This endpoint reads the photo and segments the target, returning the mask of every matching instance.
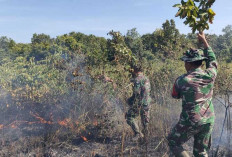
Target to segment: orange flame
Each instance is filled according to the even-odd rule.
[[[15,128],[13,129],[17,128],[17,126],[13,124],[12,123],[11,128]]]
[[[67,128],[69,121],[70,123],[70,119],[65,119],[61,121],[58,121],[58,124],[62,126],[66,126]]]
[[[63,126],[69,128],[73,130],[77,130],[77,125],[78,127],[79,123],[78,121],[72,122],[73,121],[69,118],[67,118],[63,120],[54,121],[53,123],[53,117],[52,113],[50,113],[50,117],[49,119],[51,120],[46,120],[37,113],[34,113],[30,112],[30,115],[36,118],[38,120],[34,121],[16,121],[18,120],[11,122],[12,123],[6,125],[0,124],[0,130],[4,128],[11,128],[15,129],[16,128],[22,124],[27,124],[29,125],[42,123],[45,124],[54,125],[52,124],[57,124],[61,126]],[[87,138],[83,137],[81,138],[85,141],[87,141]],[[93,124],[97,125],[97,121]]]
[[[39,119],[41,123],[48,124],[54,124],[50,121],[48,121],[44,119],[37,114],[35,114],[31,113],[31,115],[38,119],[38,121]]]
[[[94,120],[93,123],[94,126],[97,126],[98,124],[97,120]]]
[[[81,137],[86,143],[88,140],[86,137],[82,136]]]

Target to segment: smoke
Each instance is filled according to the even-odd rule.
[[[214,100],[215,112],[216,118],[213,133],[213,147],[223,147],[224,149],[231,150],[232,133],[231,122],[232,124],[231,117],[231,109],[229,106],[228,110],[225,109],[227,108],[221,104],[226,101],[217,97],[218,100]],[[227,114],[227,117],[225,117],[226,115]]]

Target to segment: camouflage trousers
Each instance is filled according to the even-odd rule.
[[[142,108],[144,107],[140,107],[134,108],[136,107],[131,107],[126,114],[125,119],[126,117],[127,123],[127,124],[131,126],[132,130],[133,130],[135,135],[139,133],[141,133],[137,122],[136,120],[139,116],[141,117],[141,121],[144,129],[142,130],[145,132],[147,128],[147,126],[149,122],[149,110],[146,110]]]
[[[192,137],[194,137],[194,141],[193,154],[195,157],[208,157],[207,152],[210,148],[211,144],[211,135],[213,128],[213,124],[209,123],[207,124],[192,126],[194,125],[184,125],[179,121],[176,125],[172,130],[168,137],[168,142],[170,149],[174,154],[180,152],[184,151],[182,145]]]

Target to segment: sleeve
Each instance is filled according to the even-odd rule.
[[[209,58],[206,60],[206,71],[209,76],[210,77],[214,79],[216,78],[217,74],[217,69],[218,65],[215,54],[212,49],[211,47],[206,48],[208,49],[204,49],[204,53],[205,57]]]
[[[172,93],[172,97],[176,99],[180,99],[181,97],[180,91],[178,85],[178,80],[177,78],[173,86]]]
[[[151,101],[150,94],[151,88],[149,79],[146,78],[144,81],[141,92],[141,100],[142,104],[140,104],[144,107],[149,107]]]
[[[133,83],[133,93],[131,97],[127,99],[127,103],[129,106],[133,106],[134,103],[137,96],[136,92],[137,94],[138,90],[139,89],[137,89],[139,84],[138,83],[137,81],[133,79],[132,81]]]
[[[135,98],[135,94],[133,92],[133,95],[129,98],[127,100],[128,105],[131,106],[133,105]]]

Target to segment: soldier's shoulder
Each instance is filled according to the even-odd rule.
[[[188,82],[187,76],[188,75],[184,74],[180,76],[176,79],[176,84],[181,85],[182,85]]]
[[[184,74],[180,76],[175,80],[177,81],[181,81],[185,79],[186,75],[187,74]]]

